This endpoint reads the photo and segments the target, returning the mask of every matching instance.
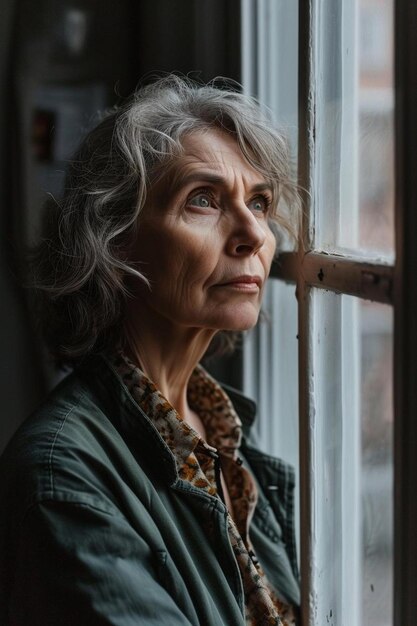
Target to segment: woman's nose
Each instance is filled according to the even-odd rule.
[[[230,233],[227,244],[227,250],[229,254],[236,255],[251,255],[255,254],[261,249],[265,242],[266,238],[266,233],[264,227],[259,222],[251,210],[245,206],[244,210],[239,212],[235,217],[232,230]]]

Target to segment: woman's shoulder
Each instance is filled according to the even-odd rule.
[[[111,463],[112,457],[111,447],[125,448],[124,443],[93,390],[86,381],[75,372],[60,382],[38,409],[24,421],[10,441],[0,459],[0,509],[5,506],[13,508],[21,516],[33,505],[43,500],[82,499],[86,494],[90,497],[101,496],[102,491],[97,484],[102,481],[101,475]],[[126,449],[119,450],[119,454],[126,454]]]
[[[93,418],[98,417],[100,410],[97,402],[87,385],[76,373],[72,372],[53,389],[38,408],[20,425],[8,444],[2,456],[2,464],[6,460],[11,463],[15,458],[22,462],[30,463],[37,458],[49,453],[60,439],[66,435],[66,428],[77,419],[77,426],[82,429],[83,417]],[[77,436],[77,428],[73,435]]]

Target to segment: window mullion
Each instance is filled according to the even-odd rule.
[[[309,286],[302,282],[297,288],[298,294],[298,327],[299,349],[298,353],[299,365],[299,447],[300,469],[300,525],[303,530],[300,536],[300,569],[302,585],[301,590],[301,607],[302,623],[306,626],[314,625],[314,616],[315,610],[314,595],[312,587],[314,556],[314,535],[313,518],[314,478],[313,471],[314,439],[311,435],[311,425],[310,416],[315,414],[314,378],[312,373],[313,343],[313,331],[311,315],[312,303],[311,291]]]
[[[311,286],[342,293],[387,304],[393,304],[393,290],[394,268],[390,265],[353,256],[322,253],[313,251],[299,255],[295,253],[283,253],[274,266],[271,275],[286,281],[297,282],[297,277]]]
[[[314,484],[313,465],[314,440],[311,434],[311,415],[315,414],[314,379],[312,366],[313,352],[312,299],[310,287],[302,279],[300,273],[296,271],[298,307],[298,333],[299,345],[298,356],[299,378],[299,447],[300,469],[300,525],[303,530],[300,539],[301,606],[302,623],[306,626],[314,625],[315,608],[313,582],[313,566],[314,562],[313,493]],[[292,256],[293,266],[301,263],[306,250],[310,250],[312,246],[314,228],[311,198],[314,193],[315,116],[314,61],[314,3],[309,0],[299,3],[299,29],[298,50],[299,80],[298,86],[299,108],[298,133],[298,178],[300,185],[303,209],[298,257]]]

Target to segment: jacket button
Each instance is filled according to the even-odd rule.
[[[256,556],[253,550],[250,550],[249,553],[248,553],[254,565],[257,567],[259,566],[259,561]]]

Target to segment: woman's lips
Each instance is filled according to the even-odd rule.
[[[262,279],[258,276],[251,276],[246,275],[242,276],[234,277],[222,283],[215,285],[218,287],[227,288],[250,293],[257,293],[262,285]]]

